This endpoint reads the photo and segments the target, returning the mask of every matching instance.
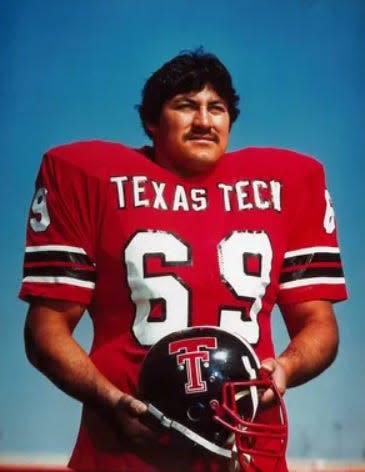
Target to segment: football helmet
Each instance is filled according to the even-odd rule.
[[[179,432],[193,442],[216,454],[236,460],[241,464],[242,470],[249,463],[254,462],[254,456],[265,456],[277,459],[285,455],[287,440],[287,418],[285,408],[281,397],[267,372],[260,368],[259,360],[248,342],[236,334],[230,333],[219,328],[206,326],[188,328],[165,336],[150,349],[142,365],[139,378],[139,396],[147,403],[149,412],[165,427]],[[269,388],[274,391],[277,404],[274,425],[259,418],[265,418],[265,412],[259,403],[260,392]]]

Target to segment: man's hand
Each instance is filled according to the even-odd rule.
[[[267,358],[262,362],[261,367],[266,371],[275,384],[280,395],[284,395],[287,387],[287,375],[284,368],[278,359],[271,358]],[[264,404],[269,404],[275,400],[275,395],[272,389],[265,390],[259,400]]]
[[[117,425],[123,432],[133,443],[138,444],[145,443],[146,439],[156,439],[158,435],[142,423],[143,416],[147,413],[147,407],[145,403],[128,394],[122,394],[122,395],[114,407],[114,417],[117,423]]]

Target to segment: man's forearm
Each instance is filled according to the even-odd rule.
[[[337,354],[339,339],[338,329],[331,305],[327,302],[322,302],[310,302],[290,308],[285,314],[286,321],[291,339],[290,343],[277,359],[280,364],[284,367],[287,377],[287,387],[292,387],[306,382],[315,377],[325,370],[334,360]]]
[[[84,403],[91,404],[100,408],[109,408],[116,404],[120,398],[122,393],[105,377],[100,372],[83,349],[72,336],[73,329],[82,315],[83,307],[75,304],[48,301],[41,304],[34,304],[29,310],[24,332],[26,350],[28,358],[33,365],[43,373],[56,385],[66,393]]]
[[[98,408],[111,408],[117,404],[122,394],[117,388],[102,375],[92,362],[86,353],[72,338],[68,339],[63,339],[59,343],[52,348],[44,351],[40,349],[33,349],[33,355],[28,357],[32,364],[51,380],[54,384],[66,393],[83,403],[92,405]]]

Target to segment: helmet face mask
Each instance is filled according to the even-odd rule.
[[[286,410],[280,395],[277,390],[275,384],[269,379],[266,371],[260,370],[261,379],[243,382],[226,382],[223,387],[222,401],[219,406],[213,404],[213,409],[217,409],[213,419],[222,424],[234,434],[234,447],[238,454],[238,458],[243,469],[243,464],[247,462],[247,457],[253,458],[258,456],[276,459],[285,455],[287,443],[287,421]],[[258,405],[253,417],[249,418],[245,417],[241,412],[246,411],[246,406],[239,402],[240,393],[247,392],[249,388],[252,395],[252,389],[259,393],[268,388],[273,389],[276,398],[279,404],[279,415],[277,423],[273,424],[269,424],[264,420],[260,421],[261,416],[265,417],[265,411]]]
[[[243,338],[215,327],[196,327],[173,333],[164,337],[149,350],[141,369],[139,383],[139,397],[148,404],[149,412],[164,426],[180,433],[191,441],[218,455],[231,458],[233,450],[242,465],[255,456],[264,456],[277,458],[285,454],[287,438],[287,423],[285,409],[281,398],[269,377],[260,367],[258,359],[251,347]],[[276,425],[265,421],[266,412],[259,404],[260,391],[272,388],[277,399],[279,413]]]

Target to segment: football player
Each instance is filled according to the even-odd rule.
[[[347,298],[337,239],[333,207],[326,185],[323,166],[315,159],[290,150],[267,148],[251,148],[226,153],[231,128],[238,115],[238,98],[227,69],[215,56],[200,50],[181,54],[166,63],[149,78],[144,87],[139,112],[145,130],[153,145],[134,150],[122,144],[100,141],[78,142],[53,148],[43,156],[28,222],[21,298],[30,303],[25,328],[26,351],[30,361],[63,391],[82,402],[83,410],[79,434],[69,465],[75,470],[112,470],[144,472],[169,471],[227,471],[229,460],[198,446],[177,446],[171,438],[147,426],[147,405],[139,397],[137,388],[140,368],[148,350],[166,335],[194,326],[214,326],[243,337],[250,345],[282,396],[286,389],[306,382],[321,373],[335,359],[338,343],[338,330],[332,303]],[[275,303],[280,307],[291,341],[281,354],[275,353],[271,335],[270,316]],[[86,311],[90,314],[94,330],[91,352],[87,354],[75,339],[72,333]],[[257,470],[283,472],[288,471],[284,455],[274,462],[263,455],[253,463]],[[260,403],[267,406],[268,421],[277,422],[273,388],[267,388],[260,396]]]

